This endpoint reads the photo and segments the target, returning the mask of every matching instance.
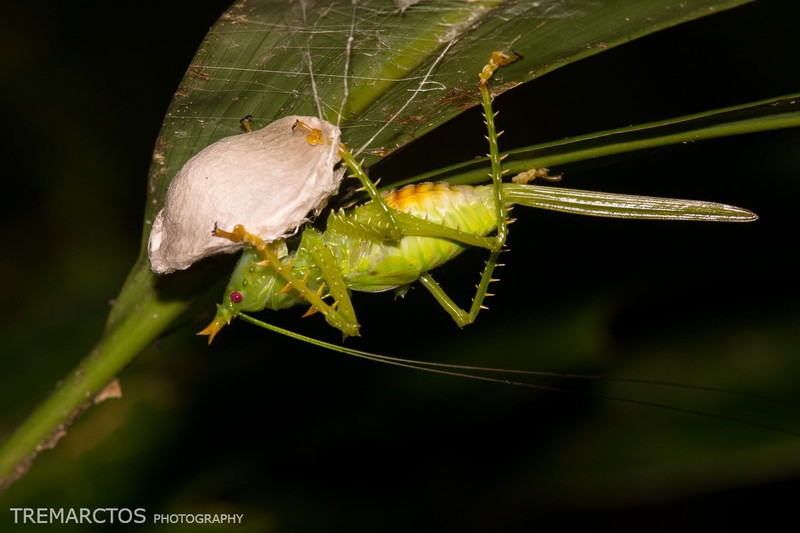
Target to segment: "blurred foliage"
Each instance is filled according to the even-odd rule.
[[[623,529],[672,530],[683,524],[740,522],[749,512],[762,517],[787,513],[799,488],[800,446],[797,437],[738,422],[600,399],[612,395],[746,419],[798,433],[797,407],[742,394],[714,394],[675,388],[562,378],[546,384],[579,392],[563,394],[430,375],[351,360],[237,323],[209,348],[193,335],[209,318],[219,291],[211,291],[204,314],[165,337],[121,376],[124,395],[88,412],[53,452],[43,454],[31,472],[1,497],[0,528],[11,531],[11,506],[145,507],[149,513],[234,512],[246,515],[237,531],[404,530],[418,524],[475,530],[591,524]],[[751,225],[703,225],[597,220],[519,209],[491,310],[461,332],[422,290],[395,302],[390,294],[355,297],[364,338],[347,340],[352,347],[427,360],[676,382],[733,389],[797,402],[800,362],[795,206],[800,133],[791,130],[682,146],[564,168],[569,186],[645,194],[701,198],[746,206],[762,217]],[[48,5],[50,16],[30,5],[0,7],[0,104],[9,138],[3,145],[6,177],[15,192],[2,197],[9,222],[0,229],[7,251],[0,262],[0,276],[12,305],[1,327],[0,434],[6,435],[77,361],[99,335],[108,308],[137,252],[148,157],[170,97],[201,38],[227,4],[176,2],[138,4],[120,19],[117,6]],[[794,56],[799,44],[790,1],[757,3],[684,25],[566,67],[496,99],[507,148],[786,94],[800,88]],[[471,111],[373,169],[388,180],[473,157],[484,150],[480,116]],[[448,288],[473,286],[482,256],[474,253],[439,275]],[[290,311],[268,317],[281,325],[336,342],[338,335],[319,322]]]

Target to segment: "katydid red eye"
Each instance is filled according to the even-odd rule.
[[[234,303],[240,303],[243,299],[243,294],[239,291],[233,291],[230,296],[230,300]]]

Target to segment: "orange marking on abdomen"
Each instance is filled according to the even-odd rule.
[[[408,185],[398,190],[391,192],[383,198],[388,206],[402,212],[407,212],[415,205],[423,201],[427,195],[450,192],[450,188],[449,184],[445,182],[435,183],[428,182],[424,183]]]

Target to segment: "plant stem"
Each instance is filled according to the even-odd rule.
[[[180,297],[165,299],[156,286],[158,279],[150,270],[146,257],[140,256],[123,286],[108,321],[103,335],[93,350],[58,385],[55,391],[44,401],[33,412],[0,447],[0,493],[26,473],[33,461],[41,451],[53,448],[66,433],[71,423],[93,403],[97,395],[143,350],[189,306],[191,299]]]

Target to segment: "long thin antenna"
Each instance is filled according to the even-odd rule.
[[[305,53],[312,93],[317,110],[317,115],[320,119],[324,119],[322,112],[321,104],[314,74],[313,62],[310,50],[310,41],[313,37],[314,33],[310,31],[306,40],[304,52]],[[306,10],[306,2],[301,2],[300,4],[302,12],[303,24],[304,27],[308,27],[307,13]]]
[[[338,113],[337,114],[337,126],[340,126],[346,103],[349,97],[349,74],[352,51],[352,44],[354,41],[354,37],[356,18],[356,14],[357,0],[352,0],[352,6],[351,20],[345,51],[345,60],[343,80],[343,94]]]

